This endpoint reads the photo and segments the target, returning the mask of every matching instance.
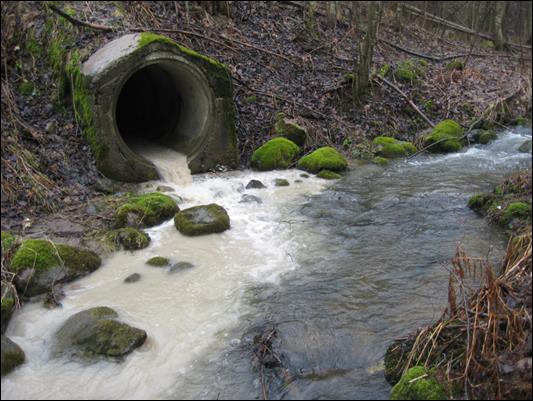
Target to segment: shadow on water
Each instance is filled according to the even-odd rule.
[[[390,388],[384,378],[381,363],[384,352],[393,339],[403,336],[440,316],[446,301],[448,274],[446,268],[459,243],[471,254],[488,258],[495,263],[501,259],[506,239],[501,230],[491,226],[466,207],[467,198],[476,192],[488,191],[506,175],[521,168],[531,168],[531,157],[515,151],[532,130],[517,129],[489,145],[472,147],[460,153],[442,156],[422,156],[408,162],[398,161],[385,169],[372,165],[355,166],[346,177],[319,195],[309,197],[301,204],[287,207],[282,224],[290,224],[292,235],[299,245],[292,255],[300,268],[283,276],[279,283],[258,285],[247,290],[247,301],[253,308],[235,330],[231,348],[208,354],[186,378],[178,379],[177,393],[183,398],[262,398],[264,390],[270,399],[388,399]],[[274,364],[262,370],[254,361],[253,350],[259,336],[275,328],[277,332],[270,345],[284,366]],[[207,385],[206,377],[214,380]]]

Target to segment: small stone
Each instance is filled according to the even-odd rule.
[[[137,273],[133,273],[124,279],[124,282],[127,283],[134,283],[139,281],[141,277],[141,275]]]
[[[300,177],[305,178],[306,178],[306,179],[310,177],[310,175],[306,173],[302,173],[301,172]]]
[[[220,233],[230,228],[230,219],[226,210],[222,207],[213,203],[213,204],[198,206],[183,210],[176,214],[174,219],[175,227],[183,234],[189,236],[206,235],[204,234]]]
[[[246,189],[257,189],[266,188],[266,187],[261,181],[257,180],[252,180],[246,185]]]
[[[146,262],[149,265],[159,267],[166,266],[170,263],[168,259],[164,257],[158,256],[154,257],[153,257]]]
[[[288,181],[289,180],[278,178],[274,181],[275,186],[279,187],[282,186],[288,186],[290,185]]]
[[[262,199],[256,196],[247,194],[243,194],[239,203],[251,203],[255,202],[259,204],[262,204]]]
[[[156,191],[159,192],[174,192],[175,190],[175,189],[169,186],[164,185],[160,185],[156,187]]]
[[[169,274],[173,274],[176,273],[180,271],[186,270],[194,267],[194,265],[188,262],[179,262],[170,267]]]

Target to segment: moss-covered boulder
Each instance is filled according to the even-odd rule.
[[[372,161],[373,163],[378,165],[381,166],[387,166],[389,163],[388,159],[387,159],[383,157],[377,156],[372,159]]]
[[[170,196],[156,192],[131,197],[126,204],[124,204],[117,209],[115,216],[115,225],[117,228],[126,227],[150,227],[160,224],[174,216],[179,209],[174,200]]]
[[[422,366],[416,366],[411,368],[405,373],[397,384],[391,389],[391,400],[443,400],[448,399],[448,396],[442,385],[436,380],[432,372]]]
[[[220,233],[230,228],[230,219],[225,209],[217,204],[206,205],[198,206],[183,210],[176,214],[174,221],[176,228],[183,234],[189,236],[195,236],[214,233]]]
[[[289,186],[290,184],[288,180],[280,178],[278,178],[274,180],[274,185],[278,187],[285,186]]]
[[[347,161],[338,151],[331,147],[322,147],[303,157],[298,162],[298,168],[315,174],[325,169],[336,172],[345,170],[347,167]]]
[[[2,335],[0,340],[1,342],[1,377],[9,373],[18,366],[22,364],[25,360],[25,354],[23,350],[15,343],[6,336]]]
[[[7,328],[8,324],[15,309],[16,305],[16,290],[13,285],[6,283],[2,280],[1,289],[1,333],[4,334]]]
[[[448,119],[442,121],[436,125],[429,135],[424,138],[424,146],[430,146],[427,151],[434,152],[439,152],[446,153],[459,151],[463,147],[462,138],[464,130],[457,122]]]
[[[381,136],[374,138],[373,143],[374,149],[377,156],[390,159],[391,158],[399,158],[408,156],[414,154],[417,150],[415,146],[411,143],[406,141],[400,141],[394,138],[390,137]]]
[[[145,232],[131,227],[128,227],[110,231],[105,235],[105,240],[110,246],[113,250],[117,250],[122,247],[126,250],[136,250],[145,248],[149,246],[151,239],[149,235]]]
[[[394,77],[399,81],[406,83],[411,83],[416,81],[420,77],[424,75],[424,70],[422,65],[411,59],[404,59],[398,63],[394,71]]]
[[[496,132],[495,132],[491,130],[484,130],[480,133],[478,141],[481,144],[487,144],[492,141],[497,139],[498,136],[497,136]]]
[[[15,283],[19,293],[25,296],[35,296],[50,291],[54,285],[69,282],[77,278],[84,276],[97,269],[101,264],[101,259],[97,254],[91,251],[62,244],[55,244],[49,240],[24,240],[11,259],[9,266],[10,270],[16,274]]]
[[[252,167],[262,171],[281,169],[287,169],[295,159],[300,150],[299,146],[286,138],[278,137],[267,142],[257,149],[254,152],[252,156]]]
[[[120,357],[128,354],[145,342],[147,335],[145,331],[117,321],[118,314],[113,309],[106,307],[96,307],[75,314],[67,319],[55,334],[54,352],[58,354],[66,354],[71,356],[90,357],[98,355],[113,357]]]
[[[146,261],[146,264],[153,266],[159,267],[168,266],[170,263],[169,259],[159,256],[155,256],[157,257],[153,257]]]
[[[343,176],[339,174],[331,171],[329,170],[321,170],[317,175],[317,177],[324,179],[331,180],[339,179]]]
[[[298,124],[296,120],[289,119],[285,117],[284,113],[278,113],[274,129],[274,133],[276,136],[283,137],[293,142],[299,146],[304,146],[307,138],[307,130],[303,127]]]

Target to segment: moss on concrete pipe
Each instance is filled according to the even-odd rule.
[[[107,44],[91,56],[82,66],[84,86],[78,90],[84,95],[91,114],[90,125],[83,127],[95,137],[90,142],[100,171],[109,178],[131,182],[139,182],[159,178],[154,165],[136,152],[136,145],[148,141],[154,142],[185,154],[192,173],[204,172],[219,165],[234,167],[237,161],[237,150],[231,77],[228,69],[225,65],[178,44],[165,36],[147,33],[125,35]]]

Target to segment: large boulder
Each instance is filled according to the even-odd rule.
[[[117,321],[118,314],[113,309],[106,307],[95,307],[75,314],[68,318],[55,334],[55,353],[83,357],[90,357],[100,355],[112,357],[120,357],[128,354],[145,342],[147,335],[145,331]]]
[[[424,139],[424,146],[430,146],[427,151],[446,153],[459,151],[463,147],[462,138],[464,130],[458,123],[449,119],[442,121],[434,127],[434,128]]]
[[[174,220],[176,228],[183,234],[189,236],[195,236],[214,233],[220,233],[230,228],[230,219],[225,209],[217,204],[210,204],[208,205],[198,206],[183,210],[176,214]]]
[[[126,227],[150,227],[160,224],[174,216],[179,209],[174,200],[169,196],[157,192],[153,192],[132,197],[124,204],[117,209],[115,216],[115,224],[117,228]]]
[[[304,146],[307,138],[307,130],[303,127],[298,124],[296,120],[289,119],[285,117],[284,113],[278,113],[276,123],[274,129],[274,134],[277,136],[283,137],[293,142],[299,146]]]
[[[62,244],[56,244],[47,240],[31,239],[23,241],[13,256],[9,264],[10,270],[16,274],[15,283],[19,293],[25,296],[33,296],[48,292],[57,284],[69,282],[93,272],[101,265],[101,258],[94,252]]]
[[[301,158],[298,163],[298,168],[315,174],[325,169],[336,172],[344,170],[347,168],[347,161],[338,151],[331,147],[322,147],[307,155]]]
[[[295,159],[296,155],[300,152],[300,148],[293,142],[285,138],[279,137],[267,142],[253,152],[251,163],[252,167],[262,171],[280,169],[287,169]]]
[[[2,335],[1,338],[1,377],[9,373],[14,369],[25,361],[25,354],[23,350],[15,343],[6,336]]]
[[[400,141],[394,138],[390,137],[381,136],[377,137],[373,140],[373,144],[375,148],[375,152],[378,157],[389,158],[399,158],[408,156],[416,153],[417,149],[412,143],[404,141]]]

